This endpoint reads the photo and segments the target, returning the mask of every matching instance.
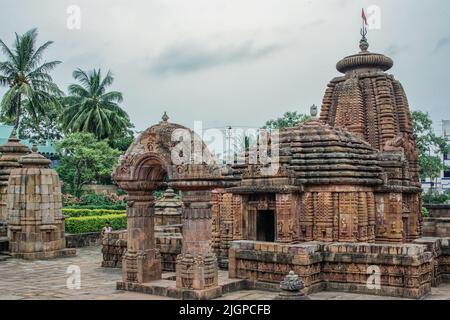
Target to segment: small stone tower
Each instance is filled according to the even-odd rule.
[[[19,160],[22,156],[28,154],[30,149],[26,146],[20,143],[20,141],[17,137],[14,130],[11,135],[6,144],[0,146],[1,157],[0,158],[0,237],[7,237],[7,197],[8,181],[10,173],[12,169],[20,167]]]
[[[182,213],[182,201],[176,198],[176,194],[173,189],[169,187],[165,191],[162,198],[156,201],[154,206],[155,208],[155,226],[176,225],[181,225],[182,223],[181,219]]]
[[[62,211],[61,187],[59,178],[55,170],[49,168],[50,160],[37,153],[37,148],[34,144],[31,154],[22,156],[18,163],[22,166],[12,170],[9,178],[7,199],[8,221],[8,235],[10,239],[10,251],[13,256],[26,259],[41,259],[75,255],[75,249],[65,249],[64,219]]]

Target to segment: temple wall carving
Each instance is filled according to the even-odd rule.
[[[341,244],[307,243],[291,245],[274,243],[265,243],[250,241],[234,241],[230,250],[230,277],[242,278],[275,283],[281,281],[283,275],[292,270],[300,276],[304,282],[308,293],[324,289],[337,290],[350,290],[365,293],[414,298],[419,299],[431,290],[432,269],[434,262],[433,254],[428,251],[425,245],[410,245],[406,248],[398,245],[380,244]],[[373,274],[371,266],[379,267],[380,284],[379,288],[367,286],[368,281]]]

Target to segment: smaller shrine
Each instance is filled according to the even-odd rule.
[[[37,148],[34,144],[31,154],[22,156],[18,162],[21,166],[11,170],[8,183],[7,196],[8,228],[8,234],[10,241],[11,256],[27,259],[41,259],[75,255],[75,249],[65,249],[64,217],[62,213],[61,183],[55,170],[49,168],[50,161],[37,152]]]
[[[17,137],[14,130],[11,135],[6,144],[0,146],[0,151],[1,155],[0,160],[0,237],[6,237],[8,228],[7,223],[7,203],[6,199],[7,197],[8,181],[10,173],[12,169],[20,167],[19,161],[22,156],[28,154],[29,150],[27,146],[23,145]]]
[[[156,200],[154,205],[155,209],[155,226],[178,225],[182,224],[181,218],[182,210],[182,202],[177,196],[175,192],[172,188],[167,188],[161,198]]]

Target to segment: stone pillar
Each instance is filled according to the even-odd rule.
[[[183,244],[182,253],[177,257],[176,276],[176,288],[196,290],[192,293],[196,298],[203,299],[210,299],[221,295],[221,289],[218,285],[218,267],[216,255],[212,253],[211,246],[212,213],[211,194],[211,190],[191,190],[182,192],[183,208]]]
[[[161,264],[159,252],[156,248],[154,232],[154,198],[152,194],[152,190],[134,190],[127,193],[127,228],[128,232],[127,245],[127,252],[124,257],[122,262],[123,268],[123,282],[131,282],[144,283],[161,279]]]
[[[8,185],[7,204],[8,216],[8,233],[10,240],[10,249],[13,256],[26,259],[41,259],[75,255],[75,249],[65,249],[65,241],[64,218],[62,214],[62,197],[60,180],[55,170],[48,168],[51,161],[37,153],[37,148],[34,144],[33,153],[21,157],[19,163],[22,167],[11,170]]]
[[[13,132],[5,145],[0,146],[1,157],[0,158],[0,237],[7,237],[7,221],[8,217],[7,212],[7,197],[8,181],[10,173],[12,169],[20,167],[19,160],[25,154],[29,153],[28,147],[20,143],[20,140],[16,137],[15,132]]]

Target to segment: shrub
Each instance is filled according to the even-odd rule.
[[[63,204],[65,208],[72,208],[101,209],[122,210],[126,209],[125,197],[124,195],[110,194],[97,194],[93,192],[89,192],[78,198],[72,195],[68,194],[63,194]]]
[[[65,224],[65,229],[66,233],[81,233],[96,232],[100,232],[107,222],[109,222],[114,230],[122,230],[127,228],[127,219],[125,214],[115,214],[111,215],[94,216],[80,217],[75,217],[66,219]]]
[[[423,207],[422,208],[422,213],[423,217],[429,217],[429,210],[427,208]]]
[[[82,196],[81,197],[82,203],[88,205],[95,205],[100,206],[107,205],[111,205],[116,204],[107,196],[102,194],[98,194],[91,192],[87,193]]]
[[[79,217],[96,216],[111,215],[120,214],[124,214],[126,210],[118,210],[98,209],[84,209],[86,208],[78,209],[72,209],[64,208],[62,211],[64,215],[66,215],[70,217]]]
[[[70,194],[63,194],[62,198],[63,206],[68,206],[79,205],[82,203],[81,199],[74,196]]]
[[[125,211],[126,209],[126,205],[124,204],[118,204],[114,205],[104,205],[100,206],[94,205],[77,205],[65,206],[64,209],[79,209],[94,210],[98,209],[111,210],[120,210]]]
[[[434,192],[436,193],[427,193],[423,194],[423,203],[428,204],[445,204],[450,198],[447,194],[443,193],[438,193]]]

